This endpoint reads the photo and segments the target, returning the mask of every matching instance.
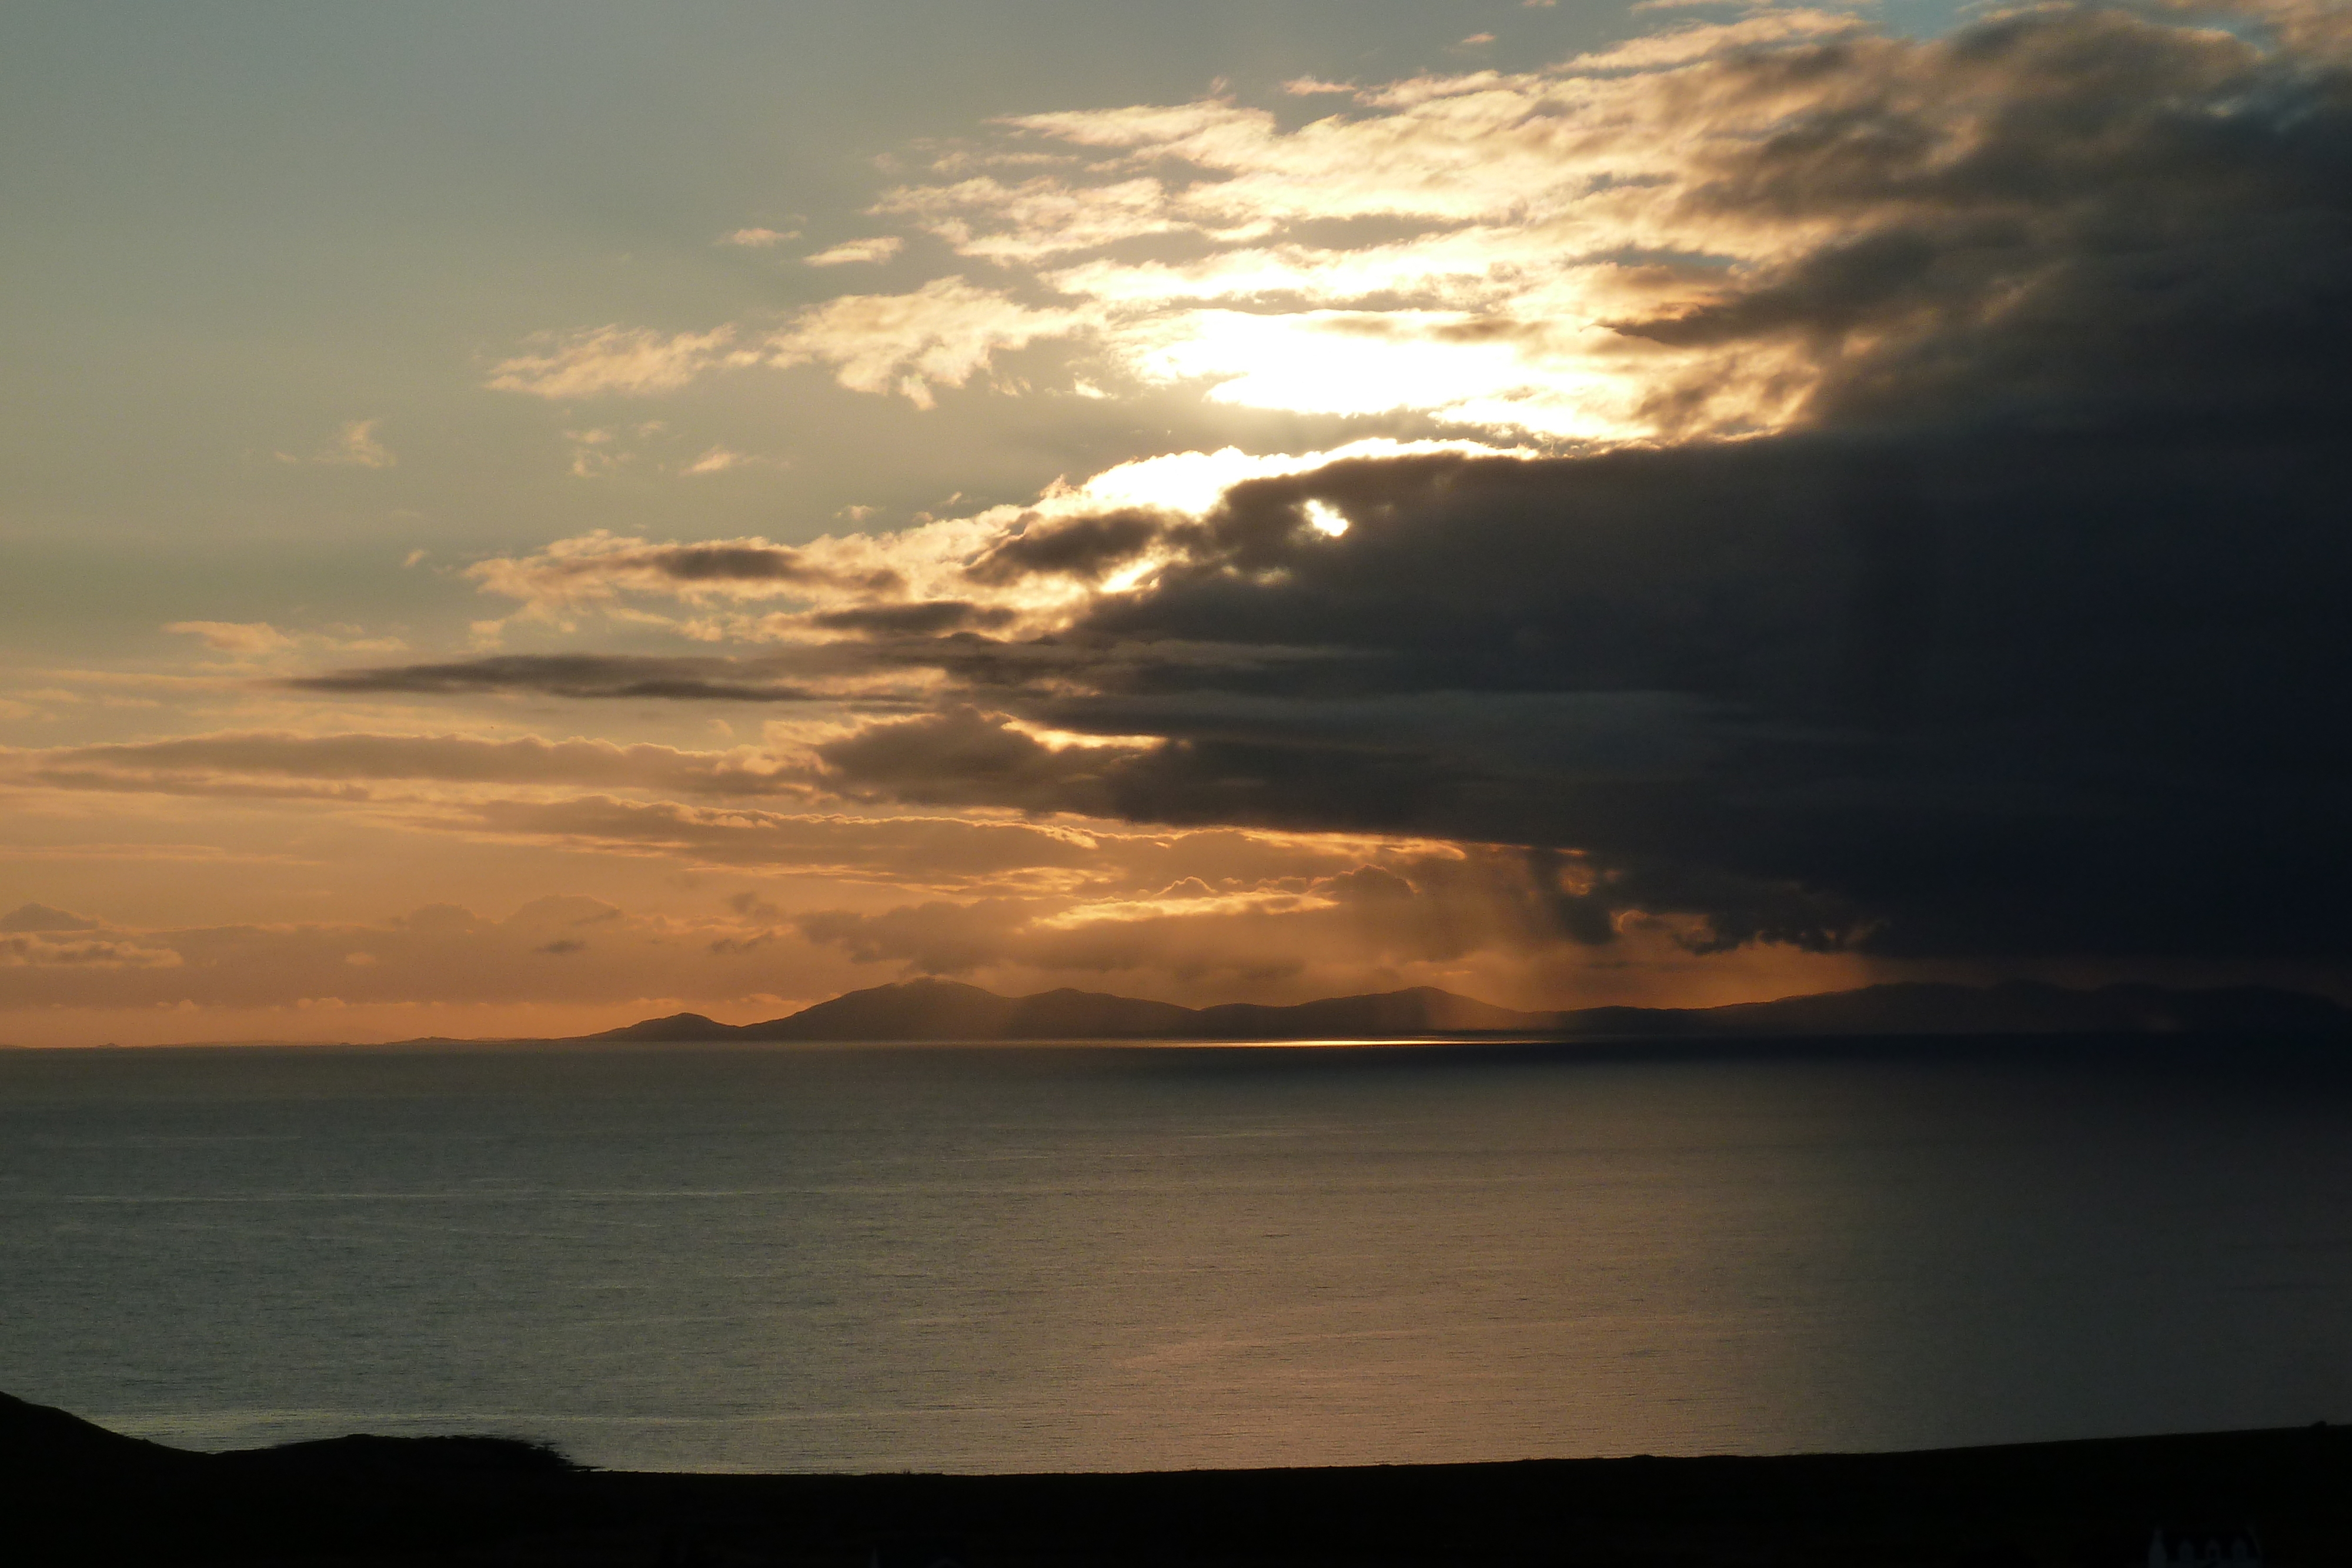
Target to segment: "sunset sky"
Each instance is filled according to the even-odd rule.
[[[1435,985],[1516,1006],[1710,1005],[1904,977],[2287,982],[2351,998],[2351,452],[2331,390],[2352,363],[2352,20],[2315,0],[2118,8],[1289,0],[705,3],[26,4],[0,12],[0,1041],[28,1044],[574,1033],[687,1008],[740,1023],[908,975],[948,975],[1012,994],[1066,985],[1200,1004]]]

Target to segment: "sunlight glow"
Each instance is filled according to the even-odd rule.
[[[1651,386],[1648,367],[1627,366],[1612,336],[1601,331],[1607,354],[1588,353],[1573,330],[1560,342],[1549,331],[1498,331],[1467,313],[1313,311],[1277,317],[1227,310],[1198,310],[1169,320],[1160,341],[1137,355],[1139,373],[1155,382],[1212,382],[1212,402],[1312,414],[1369,415],[1412,409],[1454,423],[1578,440],[1622,440],[1644,433],[1634,413]]]
[[[1389,459],[1444,454],[1530,458],[1538,455],[1528,448],[1467,440],[1401,441],[1376,436],[1325,450],[1295,454],[1249,454],[1231,445],[1213,452],[1182,452],[1121,464],[1091,477],[1079,486],[1047,491],[1039,509],[1074,512],[1094,507],[1148,507],[1201,517],[1215,507],[1231,486],[1247,480],[1310,472],[1336,462],[1361,459]]]

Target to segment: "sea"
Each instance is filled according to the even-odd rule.
[[[1794,1042],[1761,1049],[1479,1044],[964,1047],[666,1046],[617,1049],[191,1049],[0,1052],[0,1390],[177,1445],[213,1450],[351,1433],[499,1433],[544,1441],[598,1467],[681,1470],[1040,1472],[1913,1448],[2352,1420],[2352,1072],[2306,1053],[2138,1044]]]

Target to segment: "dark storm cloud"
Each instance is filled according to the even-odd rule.
[[[813,624],[825,630],[873,635],[926,635],[962,630],[1001,627],[1014,619],[1013,612],[1001,606],[982,606],[966,601],[946,600],[865,606],[819,612],[810,618]]]
[[[1031,736],[969,708],[876,725],[815,748],[835,783],[852,795],[928,805],[1008,805],[1040,813],[1069,811],[1097,815],[1118,813],[1108,782],[1111,773],[1132,762],[1133,753],[1118,748],[1071,747],[1056,752]]]
[[[612,548],[532,562],[530,570],[546,586],[569,579],[593,580],[650,577],[687,585],[783,585],[850,588],[878,593],[893,592],[903,584],[899,575],[887,569],[850,570],[809,559],[803,552],[761,541]]]
[[[131,792],[276,794],[292,790],[348,799],[365,798],[368,785],[382,781],[426,781],[464,785],[581,785],[731,796],[806,794],[809,787],[793,770],[771,768],[742,756],[582,739],[551,741],[533,737],[497,740],[460,736],[412,736],[353,733],[311,736],[266,732],[227,732],[164,740],[87,746],[17,757],[27,777],[57,788]]]
[[[968,561],[973,597],[1100,581],[1129,564],[1160,562],[1140,588],[1096,596],[1048,637],[992,638],[981,620],[928,605],[847,612],[861,667],[937,670],[950,687],[937,711],[882,721],[818,749],[829,786],[852,796],[1181,823],[1386,831],[1517,847],[1555,929],[1607,942],[1633,910],[1700,916],[1694,946],[1769,940],[1906,954],[2342,956],[2352,942],[2352,735],[2343,687],[2352,674],[2352,451],[2327,412],[2352,352],[2352,74],[2332,58],[2118,14],[2051,8],[1998,19],[1930,44],[1859,36],[1726,56],[1658,88],[1790,106],[1768,135],[1707,146],[1678,201],[1728,230],[1790,235],[1784,262],[1732,273],[1713,299],[1621,331],[1708,352],[1708,375],[1780,365],[1801,416],[1778,434],[1541,461],[1446,455],[1357,461],[1237,485],[1202,518],[1133,511],[1032,520]],[[794,692],[806,662],[499,659],[314,678],[311,690],[538,690],[571,695]],[[1661,407],[1711,395],[1696,382],[1659,391]],[[1035,731],[1110,741],[1055,748]],[[1309,502],[1350,525],[1329,538]]]
[[[2074,425],[2096,420],[2309,429],[2321,413],[2352,332],[2352,286],[2344,261],[2352,238],[2352,88],[2339,62],[2262,51],[2220,32],[2157,26],[2122,12],[2055,9],[2000,17],[1931,47],[1854,38],[1727,60],[1709,79],[1712,92],[1765,99],[1801,88],[1812,105],[1769,136],[1707,152],[1686,202],[1725,222],[1832,219],[1846,231],[1690,314],[1622,329],[1675,343],[1736,344],[1791,336],[1811,345],[1821,373],[1809,402],[1816,418],[1847,424],[2005,418]]]
[[[727,658],[588,654],[491,655],[458,662],[369,667],[283,680],[280,684],[291,689],[333,694],[394,693],[430,695],[516,693],[576,698],[651,698],[766,702],[817,701],[817,693],[772,678],[758,662]]]
[[[1727,63],[1712,89],[1769,96],[1805,76],[1811,107],[1759,142],[1721,151],[1696,199],[1733,221],[1823,222],[1836,235],[1686,315],[1623,329],[1681,343],[1799,351],[1814,377],[1802,427],[1770,438],[1531,463],[1448,456],[1351,464],[1239,486],[1199,525],[1059,526],[1037,549],[988,557],[991,577],[1100,568],[1154,546],[1180,555],[1146,591],[1098,599],[1071,633],[1119,646],[1318,647],[1333,655],[1296,669],[1238,659],[1210,674],[1137,658],[1086,689],[1007,694],[1006,709],[1066,730],[1164,738],[1074,764],[1012,752],[985,765],[966,720],[914,722],[826,760],[893,789],[1111,806],[1134,818],[1407,831],[1587,852],[1599,879],[1559,887],[1558,918],[1594,940],[1624,908],[1697,911],[1721,943],[1764,937],[1899,953],[2342,953],[2352,930],[2339,890],[2352,872],[2352,733],[2339,716],[2352,664],[2352,462],[2326,410],[2352,351],[2352,79],[2336,65],[2118,15],[2045,11],[1988,23],[1937,47],[1842,40]],[[1339,541],[1300,526],[1309,498],[1335,507],[1353,526]]]
[[[1210,531],[1261,551],[1301,494],[1319,494],[1359,518],[1343,549],[1296,544],[1272,580],[1197,560],[1149,593],[1097,606],[1089,629],[1137,644],[1159,636],[1233,643],[1307,638],[1363,655],[1325,665],[1360,685],[1332,721],[1263,700],[1195,692],[1189,702],[1105,692],[1035,699],[1022,711],[1064,728],[1171,737],[1123,764],[1105,786],[1132,816],[1408,831],[1583,849],[1616,870],[1612,905],[1702,909],[1724,934],[1863,937],[1889,949],[2250,946],[2323,949],[2344,934],[2328,886],[2352,864],[2337,800],[2352,754],[2336,712],[2352,650],[2343,601],[2352,565],[2341,509],[2352,466],[2325,444],[2180,438],[2170,429],[1850,440],[1826,435],[1546,464],[1449,461],[1346,468],[1238,488]],[[1580,709],[1605,696],[1617,709],[1579,736]]]
[[[837,641],[794,644],[753,655],[497,654],[459,661],[366,667],[276,680],[280,687],[331,695],[393,693],[428,695],[515,694],[588,701],[626,699],[800,703],[841,700],[844,691],[825,682],[857,681],[905,672],[940,672],[971,690],[1123,689],[1169,684],[1279,685],[1297,679],[1300,667],[1340,656],[1333,650],[1199,643],[1162,636],[1141,643],[1096,632],[1010,640],[963,630],[928,635],[926,623],[965,620],[1000,625],[1008,617],[993,608],[933,601],[909,605],[888,604],[812,617],[813,623],[854,634]],[[888,708],[894,700],[866,692],[857,699],[868,707]]]
[[[990,549],[966,569],[974,582],[998,586],[1025,577],[1056,574],[1092,582],[1139,557],[1168,528],[1171,519],[1161,514],[1138,510],[1125,510],[1033,525]]]

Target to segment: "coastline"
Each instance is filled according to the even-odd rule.
[[[507,1439],[349,1437],[213,1455],[111,1434],[68,1414],[0,1396],[0,1472],[8,1476],[8,1538],[76,1563],[794,1564],[1100,1563],[1738,1564],[2038,1563],[2116,1568],[2144,1563],[2150,1532],[2259,1531],[2270,1564],[2352,1562],[2352,1427],[2328,1427],[2112,1438],[1906,1453],[1533,1459],[1496,1463],[1331,1469],[991,1476],[650,1473],[579,1469],[551,1450]]]

